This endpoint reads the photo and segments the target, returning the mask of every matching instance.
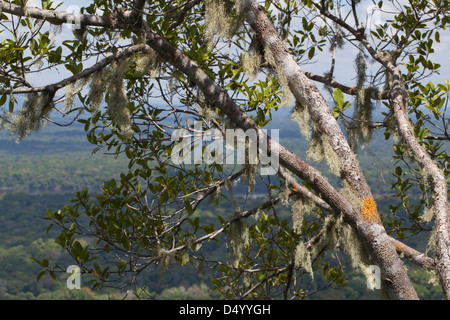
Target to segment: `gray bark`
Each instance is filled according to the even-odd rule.
[[[393,245],[379,221],[367,221],[361,217],[361,212],[356,212],[351,203],[336,190],[312,167],[296,155],[282,146],[274,144],[278,147],[280,164],[308,183],[334,211],[342,213],[345,221],[355,228],[365,248],[372,258],[373,262],[379,266],[382,271],[382,280],[386,291],[391,299],[417,299],[417,295],[414,290]],[[272,31],[273,27],[267,17],[260,9],[256,2],[248,0],[243,1],[244,5],[243,9],[249,24],[262,35],[273,54],[277,65],[282,69],[288,80],[290,88],[298,100],[307,105],[315,121],[323,134],[331,138],[331,145],[341,161],[343,178],[348,181],[354,192],[360,199],[372,197],[364,177],[354,155],[340,130],[337,130],[335,119],[316,86],[310,82],[299,67],[292,59],[277,34]],[[144,25],[133,31],[146,33],[148,45],[152,47],[162,59],[185,73],[202,91],[209,102],[221,109],[236,126],[245,130],[251,128],[257,130],[260,137],[264,134],[252,119],[239,108],[223,88],[219,86],[194,62],[160,36]],[[56,12],[47,10],[27,8],[27,16],[48,21],[55,24],[62,24],[74,19],[73,15],[63,12]],[[101,17],[86,15],[77,17],[82,24],[86,25],[121,29],[134,24],[119,21],[113,17]],[[20,7],[0,0],[0,5],[5,12],[17,15],[24,15],[24,10]]]
[[[329,138],[331,146],[341,162],[341,177],[346,180],[353,193],[361,200],[368,199],[373,200],[370,189],[361,170],[354,154],[323,96],[315,85],[309,80],[290,54],[281,38],[276,31],[271,22],[255,0],[242,0],[242,9],[246,20],[263,41],[264,46],[272,54],[275,65],[280,77],[285,77],[289,85],[289,88],[299,102],[308,107],[309,112],[316,125],[320,128],[320,132]],[[398,256],[378,217],[378,212],[370,212],[369,217],[365,216],[361,210],[361,215],[353,215],[347,221],[355,227],[368,254],[374,263],[379,266],[382,271],[382,280],[387,293],[391,299],[418,299],[417,295],[404,268],[402,262]],[[326,198],[322,196],[324,200],[328,202]]]

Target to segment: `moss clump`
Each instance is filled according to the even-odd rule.
[[[18,135],[18,141],[22,140],[26,136],[31,132],[39,130],[46,122],[45,117],[49,115],[54,106],[52,99],[54,95],[48,92],[44,92],[40,94],[36,93],[31,93],[26,96],[22,109],[16,114],[12,115],[12,121],[10,125],[10,133]]]

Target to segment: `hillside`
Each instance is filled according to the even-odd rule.
[[[55,281],[46,275],[36,284],[36,276],[40,269],[38,265],[32,261],[31,257],[51,257],[64,262],[71,263],[52,240],[53,230],[46,234],[48,224],[43,218],[47,209],[56,210],[72,200],[75,192],[87,188],[95,192],[104,180],[116,177],[127,170],[127,160],[120,157],[116,159],[112,156],[99,153],[92,155],[93,146],[86,141],[83,128],[79,123],[70,127],[64,128],[51,125],[31,135],[19,143],[6,132],[0,132],[0,235],[0,299],[95,299],[120,298],[123,292],[110,290],[96,294],[87,288],[79,291],[70,291],[65,288],[66,275],[62,273]],[[386,142],[382,133],[374,135],[373,142],[359,151],[360,160],[370,186],[376,196],[380,212],[390,212],[388,207],[397,201],[390,196],[391,192],[388,182],[392,179],[390,172],[396,166],[391,162],[392,146]],[[156,298],[211,298],[212,294],[207,291],[210,279],[206,276],[198,274],[194,267],[183,270],[184,277],[180,277],[178,267],[168,272],[162,279],[159,272],[149,271],[146,284],[154,293]],[[325,290],[310,298],[323,299],[377,299],[377,294],[367,290],[364,277],[356,271],[351,271],[347,287],[339,290]],[[287,110],[279,110],[269,128],[274,129],[280,128],[280,139],[282,144],[299,154],[306,154],[307,142],[300,136],[297,124],[286,120],[289,116]],[[429,276],[422,272],[412,269],[411,274],[422,297],[433,299],[441,297],[440,290],[428,283]],[[231,204],[222,201],[218,208],[202,206],[197,214],[204,217],[214,217],[212,210],[226,210]],[[326,164],[319,164],[319,169],[326,173]],[[211,248],[218,254],[224,254],[221,248]],[[259,199],[252,199],[247,205],[257,203]],[[316,279],[318,283],[309,285],[320,287],[320,279]],[[328,175],[330,182],[335,183],[333,176]],[[413,243],[420,248],[426,243]]]

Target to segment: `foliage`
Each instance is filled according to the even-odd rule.
[[[75,122],[82,125],[87,139],[93,146],[93,153],[106,153],[123,160],[113,169],[106,160],[93,161],[93,169],[110,168],[114,172],[103,172],[100,190],[88,184],[99,177],[88,172],[89,177],[62,185],[63,189],[78,188],[75,198],[58,209],[46,210],[48,224],[59,232],[54,238],[90,280],[94,290],[106,285],[135,286],[138,277],[154,266],[165,272],[174,264],[201,269],[210,268],[216,292],[225,298],[307,298],[313,291],[308,282],[319,274],[324,280],[321,287],[345,287],[345,270],[336,252],[343,249],[349,257],[348,264],[365,270],[370,262],[389,263],[368,225],[378,223],[384,240],[384,231],[401,239],[435,227],[446,229],[448,206],[448,151],[443,143],[449,141],[447,109],[450,83],[434,84],[424,79],[439,72],[440,65],[433,60],[434,46],[450,23],[448,1],[413,1],[403,5],[388,1],[396,10],[386,10],[383,1],[372,2],[391,17],[368,31],[361,22],[361,2],[319,1],[263,1],[255,10],[255,0],[169,1],[114,1],[94,0],[81,10],[82,23],[70,34],[60,38],[54,36],[60,25],[72,21],[72,14],[51,15],[58,7],[44,0],[41,9],[28,8],[22,1],[1,1],[2,45],[0,49],[0,123],[23,141],[50,121],[67,127]],[[302,133],[307,133],[308,151],[293,153],[281,144],[281,168],[276,175],[261,174],[261,164],[250,163],[251,153],[245,155],[247,162],[226,166],[219,161],[175,162],[173,156],[180,156],[179,135],[204,138],[203,133],[213,131],[216,138],[227,129],[254,129],[260,139],[278,112],[287,107],[293,109]],[[366,182],[357,154],[373,139],[375,129],[381,129],[393,147],[395,168],[385,171],[397,204],[390,204],[389,212],[378,212],[373,197],[377,187]],[[356,47],[356,82],[347,78],[344,85],[334,71],[337,55],[346,46]],[[54,189],[54,180],[24,181],[9,162],[4,163],[11,174],[5,185],[21,184],[30,188]],[[317,59],[323,59],[326,47],[331,49],[330,70],[323,76],[302,70]],[[28,76],[49,69],[70,75],[48,84],[31,84]],[[211,151],[201,141],[182,147],[183,156]],[[63,268],[42,257],[36,261],[51,277]],[[450,283],[445,283],[450,266],[437,264],[444,291],[450,297]],[[429,245],[438,252],[437,259],[446,254],[446,238]],[[334,101],[329,106],[312,80],[324,85]],[[384,271],[401,273],[400,279],[408,279],[404,270],[396,264],[381,266]],[[384,119],[375,122],[372,112],[377,104],[382,110]],[[257,190],[265,195],[253,202],[247,198]],[[363,215],[366,203],[371,203],[370,222]],[[247,190],[244,200],[235,198],[236,190]],[[58,156],[51,156],[47,164],[58,166]],[[199,214],[207,201],[211,215]],[[394,278],[383,281],[386,288],[400,288],[389,283]],[[399,260],[390,244],[391,261]],[[226,246],[225,254],[216,254],[214,250]],[[208,155],[213,159],[221,153],[216,149]],[[301,159],[306,153],[314,168]],[[133,292],[145,297],[150,289]],[[83,158],[75,156],[70,161],[85,162]],[[235,143],[238,147],[246,145],[246,140]],[[19,163],[31,168],[30,160]],[[385,193],[385,181],[378,189]],[[54,111],[64,115],[55,119]],[[187,294],[180,291],[167,296]],[[411,199],[420,190],[421,197]],[[411,287],[406,280],[401,285]]]

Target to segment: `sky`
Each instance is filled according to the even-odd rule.
[[[337,61],[335,72],[336,80],[350,86],[354,85],[355,72],[354,61],[356,54],[356,49],[351,46],[346,46],[343,50],[338,52]],[[450,78],[450,63],[447,56],[450,51],[450,32],[445,31],[441,33],[441,42],[434,45],[435,52],[434,57],[434,61],[441,64],[441,74],[433,76],[429,80],[439,84]],[[360,14],[360,18],[366,25],[366,29],[370,29],[371,25],[383,22],[387,19],[393,18],[388,14],[373,10],[373,6],[370,1],[365,1],[359,6]],[[310,71],[322,75],[330,69],[329,60],[330,52],[326,49],[314,59],[314,63],[303,66],[306,71]],[[38,85],[47,84],[55,81],[55,77],[60,80],[72,74],[63,68],[58,73],[52,72],[47,72],[37,75],[31,75],[29,81],[33,84]],[[63,3],[57,10],[72,12],[77,12],[81,6],[89,5],[92,1],[86,0],[77,1],[73,0],[62,1],[60,0],[53,0],[54,4]],[[72,27],[66,24],[62,30],[61,34],[58,35],[58,39],[73,39]],[[41,7],[41,0],[29,0],[27,5],[34,7]],[[387,3],[382,7],[387,11],[394,11]],[[1,36],[5,34],[0,34],[0,41],[2,40]],[[341,13],[345,15],[345,11]]]

